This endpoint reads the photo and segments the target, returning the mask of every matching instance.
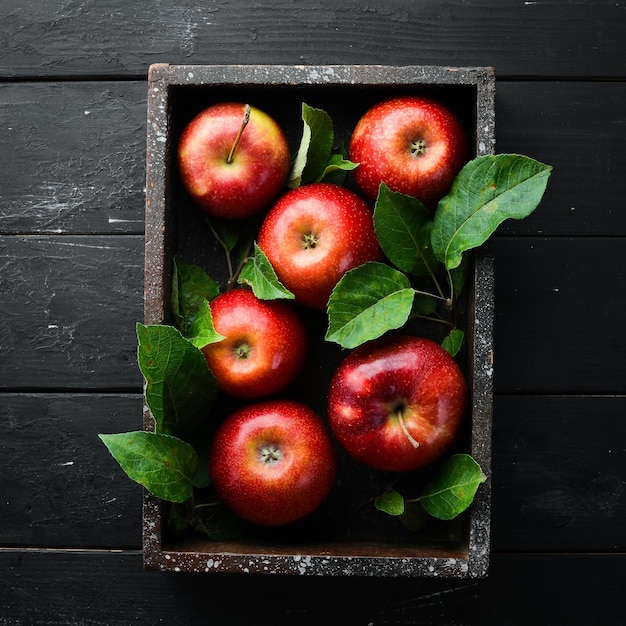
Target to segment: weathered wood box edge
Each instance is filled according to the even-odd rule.
[[[466,337],[467,345],[466,371],[472,392],[472,404],[468,452],[478,461],[487,476],[466,516],[465,536],[461,548],[425,544],[413,546],[379,543],[347,543],[319,542],[280,546],[230,542],[212,542],[200,539],[171,544],[165,540],[164,503],[145,491],[143,507],[143,563],[145,569],[166,571],[256,573],[339,576],[391,576],[477,578],[487,576],[489,567],[491,499],[491,440],[493,389],[493,305],[494,281],[493,258],[487,247],[474,254],[472,287],[468,302]],[[202,87],[228,93],[229,87],[298,88],[351,88],[430,90],[440,88],[453,91],[456,87],[471,88],[474,94],[471,115],[475,155],[493,154],[495,150],[495,77],[493,68],[481,67],[387,66],[339,66],[177,65],[157,64],[150,67],[148,84],[145,243],[144,324],[167,323],[172,262],[177,250],[172,235],[175,209],[168,205],[168,187],[171,173],[169,158],[172,142],[172,112],[169,99],[173,89]],[[153,430],[153,419],[144,404],[144,430]]]

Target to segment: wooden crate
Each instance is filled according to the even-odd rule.
[[[423,534],[410,534],[393,518],[372,509],[355,519],[351,513],[358,502],[374,495],[388,477],[358,466],[340,454],[339,469],[343,478],[320,509],[301,522],[277,529],[264,529],[244,539],[220,542],[197,536],[175,538],[167,531],[167,504],[145,492],[143,514],[143,552],[145,568],[170,571],[296,574],[340,576],[393,576],[478,578],[488,574],[490,537],[492,380],[493,260],[487,248],[474,254],[472,281],[463,309],[467,342],[460,359],[471,388],[471,413],[458,442],[458,450],[472,454],[487,476],[470,509],[451,522],[433,521]],[[174,254],[187,262],[201,265],[214,277],[224,272],[222,250],[214,243],[202,212],[191,204],[180,183],[175,158],[176,146],[182,128],[198,112],[215,101],[234,100],[251,103],[272,115],[283,126],[293,151],[297,148],[302,133],[301,102],[328,112],[334,122],[336,139],[347,139],[358,118],[373,103],[391,95],[409,93],[430,95],[446,103],[463,121],[476,157],[495,152],[494,73],[492,68],[456,68],[421,66],[206,66],[158,64],[149,68],[148,97],[144,323],[149,324],[171,323],[170,288]],[[342,356],[337,346],[320,346],[318,355],[325,364],[306,375],[305,400],[324,416],[328,379]],[[321,313],[312,313],[305,323],[323,335]],[[144,408],[144,429],[153,430],[153,419]]]

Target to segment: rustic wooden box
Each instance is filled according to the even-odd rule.
[[[334,121],[337,138],[346,138],[361,114],[373,103],[392,94],[409,93],[429,94],[448,103],[465,124],[476,156],[494,153],[494,108],[495,82],[493,68],[454,68],[419,66],[394,67],[374,66],[197,66],[158,64],[150,68],[148,87],[147,172],[145,234],[145,324],[172,323],[169,308],[173,257],[178,253],[185,262],[201,265],[212,275],[220,274],[223,252],[216,246],[200,211],[192,206],[181,187],[175,161],[176,144],[183,126],[199,111],[212,102],[233,99],[252,103],[274,116],[284,128],[294,151],[302,134],[301,102],[326,110]],[[466,344],[461,360],[472,390],[472,408],[465,432],[460,436],[459,449],[475,457],[489,479],[480,487],[471,508],[452,522],[433,522],[423,535],[410,534],[394,519],[373,509],[347,531],[338,520],[347,515],[355,503],[372,496],[380,476],[340,459],[340,466],[352,474],[316,513],[290,527],[260,531],[258,535],[240,541],[214,542],[196,535],[183,540],[170,537],[166,524],[167,505],[145,492],[143,515],[143,552],[145,568],[170,571],[260,573],[348,576],[481,577],[487,575],[489,563],[491,482],[493,266],[489,251],[481,250],[474,256],[473,283],[465,302]],[[307,377],[307,400],[323,414],[328,377],[341,356],[329,346],[323,358],[329,373],[317,370]],[[153,430],[152,418],[144,408],[144,429]],[[309,325],[323,323],[312,314]]]

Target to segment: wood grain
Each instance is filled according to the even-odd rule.
[[[85,390],[118,389],[140,390],[141,378],[136,359],[135,322],[143,320],[143,237],[137,236],[95,237],[79,236],[2,236],[0,240],[0,315],[4,321],[0,329],[0,345],[3,349],[0,364],[0,389],[81,389]]]
[[[603,396],[505,395],[496,397],[494,405],[492,542],[494,550],[501,552],[521,551],[538,552],[625,552],[626,544],[623,521],[626,516],[626,434],[626,396]]]
[[[0,76],[7,78],[40,76],[59,77],[80,76],[145,77],[150,62],[186,63],[351,64],[494,65],[501,77],[625,77],[626,40],[623,36],[623,5],[612,0],[587,3],[571,1],[557,3],[490,0],[483,2],[424,0],[418,3],[390,0],[369,3],[357,0],[307,2],[286,0],[267,2],[240,0],[221,0],[203,5],[187,0],[173,4],[166,2],[96,2],[85,0],[68,3],[11,0],[0,5]]]
[[[215,0],[209,3],[102,0],[4,0],[0,5],[0,475],[0,626],[158,624],[383,626],[420,624],[436,626],[623,625],[626,603],[623,591],[626,547],[625,454],[626,340],[624,304],[626,87],[626,13],[623,0],[543,2],[511,0],[387,1]],[[384,64],[487,65],[496,68],[496,150],[527,154],[555,167],[543,203],[527,221],[503,223],[493,243],[496,261],[495,382],[491,572],[485,581],[465,581],[166,574],[142,571],[140,550],[141,490],[125,476],[96,434],[137,428],[141,420],[141,378],[136,365],[134,323],[142,318],[144,178],[147,70],[154,63]]]
[[[621,626],[623,622],[623,571],[626,566],[624,555],[605,556],[587,555],[504,555],[493,558],[490,578],[483,581],[462,581],[358,578],[351,585],[341,584],[335,578],[226,575],[193,575],[178,573],[149,573],[141,571],[141,559],[138,553],[70,552],[25,552],[3,551],[0,555],[0,569],[7,574],[0,596],[4,608],[0,623],[10,625],[14,616],[29,615],[29,623],[51,626],[93,624],[118,624],[122,625],[168,623],[209,626],[254,624],[260,626],[319,626],[359,626],[384,625],[465,626],[470,623],[485,626],[527,626],[531,624],[601,624],[605,626]]]
[[[493,241],[496,274],[494,338],[495,350],[494,380],[497,393],[626,394],[626,311],[623,306],[623,287],[626,270],[623,260],[626,241],[623,237],[603,238],[517,238],[501,237]]]
[[[61,548],[138,548],[141,540],[141,488],[126,477],[97,435],[101,433],[124,432],[141,429],[141,395],[97,394],[2,394],[0,405],[0,439],[3,443],[0,458],[0,474],[3,478],[0,537],[0,546],[56,547]]]
[[[3,161],[2,184],[0,188],[0,233],[143,233],[144,216],[146,83],[99,83],[87,82],[45,83],[0,84],[0,123],[3,129],[3,150],[12,157]]]
[[[146,109],[146,82],[104,82],[0,84],[0,122],[7,130],[3,139],[5,151],[12,157],[6,160],[0,192],[0,232],[7,234],[40,233],[143,234],[144,217]],[[499,152],[520,152],[549,164],[554,168],[541,206],[529,219],[504,223],[498,233],[516,235],[540,234],[547,236],[578,235],[612,236],[626,232],[626,213],[621,209],[626,192],[626,152],[620,148],[626,143],[626,82],[547,82],[541,83],[500,81],[496,89],[496,147]]]
[[[496,395],[494,410],[493,463],[492,549],[493,553],[558,551],[614,552],[626,549],[622,520],[626,514],[626,448],[620,443],[626,440],[625,397]],[[0,475],[4,476],[0,546],[54,548],[141,548],[141,489],[125,475],[97,437],[98,433],[125,432],[141,428],[142,404],[141,394],[38,394],[3,394],[0,409],[0,440],[4,442],[0,459]]]
[[[571,235],[608,237],[626,235],[626,213],[623,206],[626,193],[626,151],[622,148],[626,143],[626,82],[541,82],[504,82],[497,85],[496,108],[496,152],[519,152],[554,166],[541,206],[526,220],[505,222],[499,232],[503,234],[556,236]]]

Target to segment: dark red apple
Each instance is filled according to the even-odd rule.
[[[444,105],[429,98],[408,95],[388,99],[377,104],[368,110],[357,123],[349,142],[349,159],[360,164],[353,172],[355,182],[369,198],[376,199],[381,182],[385,183],[391,190],[416,197],[431,208],[447,193],[454,178],[468,159],[468,149],[465,131],[457,117]]]
[[[210,106],[197,115],[183,130],[178,147],[178,161],[182,182],[195,202],[210,215],[230,219],[238,219],[248,217],[269,206],[285,185],[290,166],[290,151],[284,133],[276,121],[266,113],[254,107],[234,102],[225,102]]]
[[[287,400],[273,400],[250,404],[232,413],[219,427],[214,437],[210,454],[209,469],[212,483],[218,495],[230,509],[243,518],[254,523],[269,526],[285,525],[302,518],[314,511],[326,498],[334,483],[336,467],[333,445],[325,425],[315,412],[304,404]]]
[[[324,309],[332,290],[345,272],[367,261],[380,260],[382,255],[373,226],[372,210],[366,202],[355,193],[343,187],[328,183],[312,183],[292,190],[280,197],[265,217],[258,234],[258,244],[270,261],[279,279],[294,295],[297,303],[314,308]]]
[[[432,340],[419,337],[389,335],[362,345],[352,351],[339,366],[331,381],[328,402],[328,413],[331,429],[341,446],[353,457],[365,465],[381,470],[396,472],[413,470],[426,465],[438,458],[448,449],[458,432],[467,408],[468,390],[464,375],[455,361],[447,351]]]
[[[306,329],[296,311],[285,302],[274,300],[260,300],[248,288],[237,288],[220,294],[210,302],[210,306],[215,330],[226,338],[221,341],[209,344],[202,349],[210,369],[217,379],[219,388],[231,395],[241,398],[255,398],[276,393],[291,383],[301,370],[306,358],[308,342]]]

